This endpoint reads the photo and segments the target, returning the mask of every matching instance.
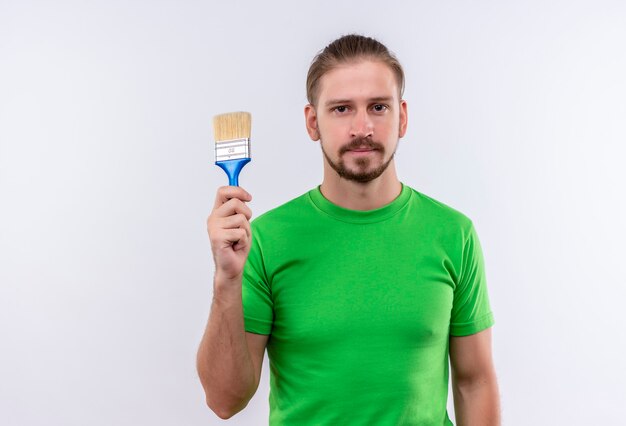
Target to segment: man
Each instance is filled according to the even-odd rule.
[[[471,221],[462,214],[400,183],[395,172],[394,156],[399,139],[405,135],[407,124],[407,102],[401,99],[405,79],[400,64],[384,45],[370,38],[350,34],[331,43],[313,61],[307,79],[306,129],[312,140],[320,142],[325,164],[321,186],[257,218],[250,227],[249,193],[238,187],[220,187],[208,224],[215,265],[213,301],[209,320],[198,354],[197,366],[209,406],[220,418],[228,418],[244,408],[257,389],[265,348],[270,360],[270,425],[447,425],[448,358],[451,365],[456,419],[459,425],[499,425],[498,393],[491,354],[490,327],[494,324],[486,289],[481,249]]]

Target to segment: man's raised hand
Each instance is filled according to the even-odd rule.
[[[207,220],[207,228],[210,240],[215,266],[215,276],[221,280],[231,281],[240,279],[243,273],[243,269],[250,249],[251,237],[250,219],[253,213],[245,203],[251,201],[251,195],[241,187],[227,186],[218,189],[213,210]]]

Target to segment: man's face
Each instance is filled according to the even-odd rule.
[[[359,61],[342,64],[323,75],[320,81],[316,106],[307,105],[305,112],[308,133],[313,140],[320,140],[321,147],[328,165],[343,178],[361,183],[365,183],[377,178],[385,171],[393,159],[399,138],[403,137],[406,131],[407,117],[407,103],[399,98],[398,84],[392,71],[387,65],[381,62],[363,59]]]

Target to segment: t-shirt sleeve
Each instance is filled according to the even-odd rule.
[[[273,303],[270,289],[264,265],[261,245],[255,235],[253,225],[253,237],[250,252],[244,270],[242,285],[242,297],[244,316],[245,330],[252,333],[270,335],[273,323]]]
[[[471,224],[466,234],[462,252],[462,261],[459,278],[454,294],[454,298],[452,310],[450,332],[451,336],[464,336],[474,334],[491,327],[494,323],[494,318],[490,306],[487,289],[483,255],[479,240],[473,224]]]

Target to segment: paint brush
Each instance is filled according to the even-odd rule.
[[[232,112],[218,115],[213,118],[214,135],[215,139],[216,160],[215,164],[225,171],[229,180],[229,185],[234,186],[238,186],[238,180],[239,174],[244,165],[251,161],[250,152],[251,114],[247,112]]]

